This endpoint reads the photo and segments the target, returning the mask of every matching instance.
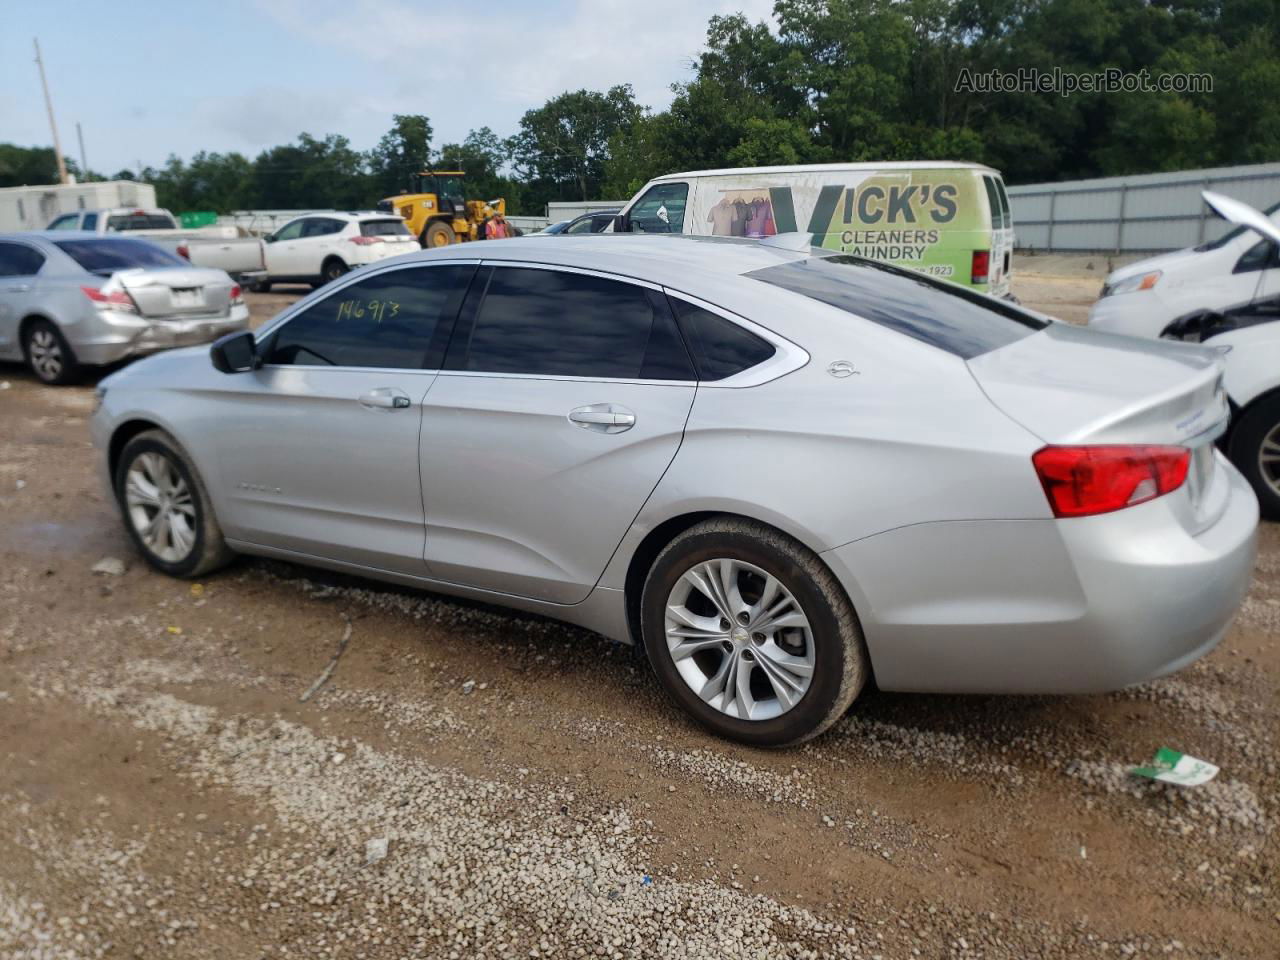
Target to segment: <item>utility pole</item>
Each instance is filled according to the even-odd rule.
[[[76,129],[79,145],[81,161],[82,175],[87,183],[89,179],[89,168],[88,168],[83,135],[80,122],[76,121]]]
[[[68,181],[65,163],[61,148],[45,73],[37,37],[33,39],[35,51],[35,61],[39,69],[43,91],[53,138],[55,155],[59,174],[59,182],[65,185]]]

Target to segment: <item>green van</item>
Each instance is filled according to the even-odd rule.
[[[922,271],[997,296],[1008,296],[1014,236],[1007,194],[999,171],[979,164],[940,161],[806,165],[699,171],[663,176],[650,181],[624,208],[617,225],[634,232],[675,232],[697,235],[759,237],[794,231],[811,232],[815,245]]]

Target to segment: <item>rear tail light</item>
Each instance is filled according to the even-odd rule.
[[[230,302],[232,306],[245,304],[242,288],[239,284],[233,284],[230,291]]]
[[[188,245],[184,244],[179,244],[176,249],[177,255],[189,261],[190,261],[190,253]]]
[[[990,252],[986,250],[976,250],[972,252],[971,282],[975,284],[984,283],[988,281],[990,266]]]
[[[86,286],[81,286],[82,293],[92,301],[97,309],[137,313],[138,309],[132,298],[126,291],[118,290],[108,293],[97,288]]]
[[[378,236],[364,236],[362,235],[349,238],[352,243],[363,246],[383,242],[384,237]]]
[[[1146,445],[1100,445],[1096,446],[1047,446],[1032,455],[1033,463],[1056,517],[1086,516],[1110,512],[1145,502],[1174,491],[1185,482],[1192,452],[1186,447]]]

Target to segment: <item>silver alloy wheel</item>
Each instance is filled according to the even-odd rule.
[[[682,575],[671,590],[666,604],[665,633],[669,653],[683,680],[705,703],[728,716],[755,721],[772,719],[794,708],[809,688],[814,670],[814,645],[810,624],[798,601],[774,576],[742,560],[719,558],[696,564]]]
[[[138,455],[130,466],[125,479],[125,501],[130,522],[141,540],[156,557],[168,563],[180,563],[190,554],[196,539],[196,512],[190,489],[175,465],[159,452],[147,451]]]
[[[47,328],[41,327],[32,332],[28,345],[28,352],[30,363],[40,377],[45,380],[54,380],[62,373],[64,361],[61,346],[55,333]]]
[[[1280,496],[1280,424],[1276,424],[1265,435],[1259,448],[1258,459],[1260,476],[1276,494]]]

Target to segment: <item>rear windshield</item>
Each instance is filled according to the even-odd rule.
[[[837,255],[809,258],[750,272],[745,276],[769,283],[851,313],[966,359],[975,357],[1016,341],[1048,325],[1043,321],[1018,309],[944,281],[882,263],[848,255]]]
[[[53,243],[89,273],[107,275],[117,270],[144,267],[190,266],[188,262],[145,240],[128,238],[91,238],[93,239],[57,240]]]
[[[159,229],[175,229],[175,224],[170,217],[160,214],[119,214],[108,216],[106,230],[111,231],[148,230]]]
[[[360,223],[360,234],[365,237],[380,236],[412,235],[403,219],[366,220]]]

